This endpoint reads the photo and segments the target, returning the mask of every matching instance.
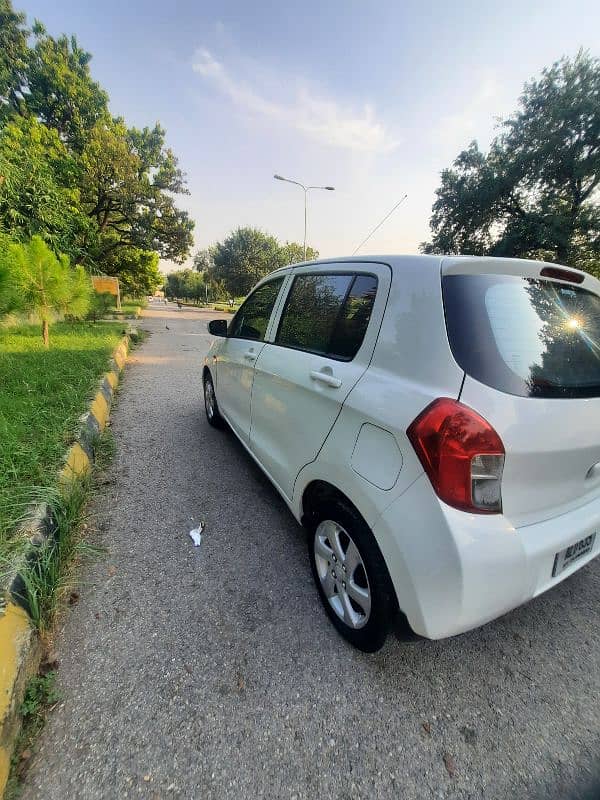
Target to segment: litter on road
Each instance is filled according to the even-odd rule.
[[[189,535],[192,539],[195,547],[200,546],[201,542],[201,534],[203,530],[204,523],[200,523],[196,528],[192,529],[189,533]]]

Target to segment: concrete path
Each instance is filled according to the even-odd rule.
[[[153,334],[131,357],[113,419],[118,449],[106,489],[105,504],[97,502],[98,539],[109,553],[82,572],[80,601],[67,615],[57,638],[62,701],[52,713],[26,781],[24,799],[161,798],[393,798],[400,800],[436,798],[583,798],[593,781],[600,785],[600,560],[585,568],[554,591],[478,631],[447,641],[403,644],[394,639],[376,656],[355,652],[338,637],[322,612],[311,580],[303,535],[281,500],[230,433],[214,431],[205,421],[201,398],[201,364],[209,343],[206,324],[212,313],[167,309],[147,312],[144,324]],[[187,532],[201,520],[207,522],[201,548],[194,548]]]

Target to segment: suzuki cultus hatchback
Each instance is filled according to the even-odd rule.
[[[451,636],[487,622],[554,586],[599,554],[600,539],[600,281],[575,269],[531,261],[473,257],[389,256],[312,262],[277,270],[258,284],[230,322],[213,320],[208,328],[215,337],[202,373],[208,422],[218,427],[225,419],[308,531],[310,564],[323,605],[338,631],[361,650],[378,650],[400,611],[417,634],[434,639]]]

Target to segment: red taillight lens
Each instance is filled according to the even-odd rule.
[[[439,398],[426,407],[409,426],[407,434],[438,496],[450,506],[477,513],[499,513],[501,509],[501,483],[505,451],[500,437],[487,421],[469,407],[449,398]]]

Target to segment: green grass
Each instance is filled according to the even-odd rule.
[[[141,310],[141,306],[139,303],[132,301],[125,301],[121,303],[121,308],[120,312],[114,311],[112,313],[121,315],[125,317],[133,317],[137,318],[139,315]]]
[[[19,573],[24,585],[20,599],[28,611],[32,621],[42,635],[52,628],[56,613],[61,603],[71,590],[77,565],[84,559],[98,554],[99,549],[86,540],[81,533],[86,511],[86,505],[92,489],[92,481],[88,478],[74,483],[68,495],[62,494],[56,489],[53,493],[48,489],[48,499],[55,527],[54,534],[37,547],[35,558],[27,560],[23,565]],[[0,570],[2,561],[0,556]]]
[[[22,783],[32,759],[33,751],[39,735],[44,728],[48,712],[60,701],[61,697],[56,688],[56,671],[49,671],[44,674],[40,674],[32,678],[27,686],[23,702],[19,710],[22,718],[22,725],[11,762],[11,774],[5,792],[5,800],[18,800],[22,793]]]
[[[122,313],[126,316],[134,315],[136,316],[139,314],[140,310],[146,308],[148,304],[147,298],[143,297],[144,298],[127,298],[122,301],[121,308]]]
[[[24,325],[0,330],[0,508],[0,556],[7,547],[16,522],[21,517],[26,506],[48,487],[56,486],[57,473],[67,449],[74,439],[80,415],[85,411],[103,372],[107,369],[111,354],[122,336],[123,328],[121,324],[57,323],[51,327],[49,351],[44,349],[39,326]]]

